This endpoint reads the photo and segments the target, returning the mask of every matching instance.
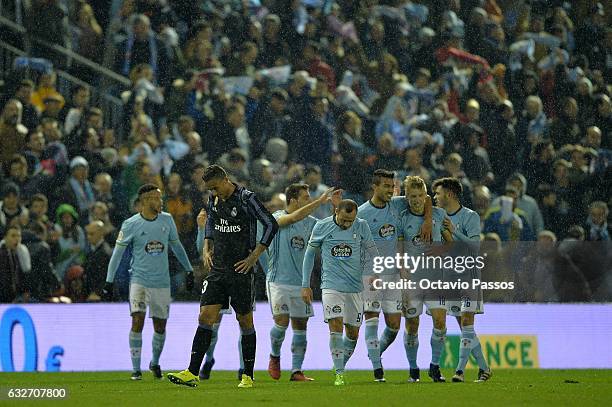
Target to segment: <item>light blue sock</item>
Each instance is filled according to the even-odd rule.
[[[291,348],[292,354],[292,372],[301,371],[304,359],[307,346],[307,339],[306,330],[293,330],[293,335]]]
[[[240,369],[244,371],[245,368],[244,363],[242,349],[242,335],[239,335],[238,346],[239,355],[240,365]]]
[[[447,331],[446,328],[442,330],[434,328],[433,327],[430,341],[432,352],[431,363],[435,365],[439,365],[441,354],[444,347],[445,340],[446,336],[445,336]]]
[[[130,346],[131,359],[133,367],[133,371],[140,371],[141,352],[142,344],[142,333],[134,332],[130,330],[129,339],[129,348]]]
[[[271,345],[271,356],[280,357],[280,353],[282,345],[284,340],[287,327],[279,325],[275,323],[271,329],[270,333]]]
[[[343,342],[342,333],[334,332],[330,332],[330,340],[329,344],[334,367],[336,374],[344,374],[344,356],[345,350]]]
[[[154,332],[152,342],[152,356],[151,365],[155,366],[159,364],[159,359],[163,349],[166,337],[165,332],[161,334]]]
[[[368,355],[374,369],[382,368],[381,362],[379,342],[378,339],[378,329],[379,317],[369,319],[365,321],[365,337]]]
[[[218,336],[218,332],[220,325],[220,323],[214,323],[212,326],[212,333],[210,345],[206,353],[206,362],[211,362],[214,358],[214,353],[217,342]]]
[[[406,355],[411,369],[418,369],[417,359],[417,355],[419,346],[418,334],[416,335],[409,334],[408,332],[405,332],[403,338]]]
[[[473,340],[471,353],[476,360],[480,369],[484,370],[488,370],[489,366],[483,354],[481,344],[479,338],[474,331],[474,335],[475,335]],[[471,326],[473,331],[474,330],[473,326]]]
[[[353,353],[357,343],[357,340],[354,340],[349,338],[345,336],[343,340],[344,348],[344,367],[346,367],[346,365]]]
[[[382,355],[383,353],[390,345],[395,340],[398,333],[398,330],[387,327],[386,327],[383,332],[383,333],[380,338],[379,342],[380,354]]]
[[[460,344],[459,351],[459,357],[458,364],[456,370],[459,371],[464,371],[468,361],[471,352],[474,345],[474,340],[476,336],[473,325],[463,326],[461,330]]]

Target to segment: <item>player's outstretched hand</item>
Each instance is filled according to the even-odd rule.
[[[302,288],[301,290],[301,294],[303,301],[307,304],[311,304],[313,300],[313,296],[312,289],[310,288]]]
[[[250,255],[246,258],[238,262],[234,265],[235,269],[235,271],[241,274],[246,274],[255,264],[257,262],[257,258],[253,257],[254,256]]]
[[[332,199],[333,193],[335,192],[335,188],[333,186],[332,188],[328,188],[318,199],[320,200],[322,204],[324,204],[328,202]]]
[[[106,282],[102,290],[102,301],[108,302],[112,301],[113,291],[113,283],[107,282]]]
[[[186,289],[189,293],[190,292],[193,290],[194,286],[194,275],[193,271],[190,271],[186,273],[186,281],[185,279],[186,285]]]
[[[342,195],[343,191],[342,189],[335,189],[332,194],[331,201],[331,202],[334,207],[334,208],[338,206],[342,199]]]
[[[207,213],[205,209],[201,209],[196,219],[197,220],[197,224],[200,229],[205,227],[207,219]]]

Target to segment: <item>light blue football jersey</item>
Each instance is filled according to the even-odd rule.
[[[447,215],[453,223],[454,227],[453,237],[455,241],[480,241],[481,226],[480,221],[480,217],[477,212],[463,206],[454,213]]]
[[[165,288],[170,286],[170,278],[168,260],[168,246],[172,244],[174,252],[182,266],[192,272],[192,268],[179,239],[176,226],[172,217],[169,213],[161,212],[155,220],[147,220],[139,214],[135,214],[123,223],[116,242],[117,247],[131,246],[132,254],[130,266],[130,281],[151,288]],[[112,270],[113,275],[115,270]]]
[[[400,216],[400,227],[399,238],[404,240],[404,251],[412,256],[417,256],[422,254],[427,244],[420,241],[419,234],[420,228],[424,221],[424,215],[417,215],[411,212],[410,209],[405,209]],[[442,240],[441,234],[443,226],[443,222],[446,215],[445,211],[437,207],[432,207],[432,242],[441,242]]]
[[[376,247],[371,234],[370,228],[365,220],[356,218],[350,228],[344,230],[335,223],[334,216],[317,221],[308,244],[313,247],[321,249],[322,269],[322,279],[321,288],[334,290],[347,293],[357,293],[363,291],[362,277],[364,273],[363,258],[366,250]]]
[[[368,223],[373,239],[377,246],[380,256],[389,257],[395,257],[397,252],[397,243],[400,232],[400,215],[407,205],[404,197],[393,197],[391,202],[388,203],[382,208],[374,206],[370,200],[359,206],[358,217],[364,220]],[[396,268],[386,269],[380,274],[394,274],[399,272]],[[371,262],[367,262],[366,267],[372,268]]]
[[[284,285],[301,286],[302,282],[302,268],[305,250],[314,227],[318,220],[312,216],[308,216],[300,221],[279,229],[267,251],[268,253],[268,261],[267,280],[275,283]],[[286,210],[280,210],[273,213],[273,215],[277,220],[282,216],[287,215]]]

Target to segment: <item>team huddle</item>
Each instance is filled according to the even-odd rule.
[[[446,242],[478,243],[480,238],[480,220],[477,213],[461,205],[462,186],[457,179],[443,178],[432,183],[436,206],[432,208],[425,182],[420,177],[408,176],[404,181],[405,196],[399,196],[392,171],[380,170],[373,172],[373,198],[360,206],[330,189],[313,201],[307,184],[293,184],[286,188],[286,208],[271,215],[253,193],[231,182],[222,167],[213,164],[205,170],[203,178],[212,195],[207,208],[198,217],[199,231],[197,245],[210,272],[203,283],[198,324],[192,346],[189,367],[181,372],[166,374],[171,383],[193,387],[210,376],[221,315],[232,307],[236,313],[241,332],[239,347],[241,361],[239,388],[253,387],[256,335],[253,319],[254,298],[253,271],[262,255],[267,258],[266,289],[274,320],[270,335],[271,349],[268,372],[275,381],[281,377],[280,352],[290,322],[293,330],[291,381],[312,381],[302,369],[307,346],[307,322],[313,316],[311,278],[317,255],[321,258],[321,284],[323,313],[330,332],[329,345],[337,387],[345,385],[345,368],[355,349],[361,325],[365,322],[365,340],[375,382],[385,382],[381,356],[398,335],[403,315],[405,323],[404,344],[409,366],[409,382],[420,382],[420,370],[417,363],[419,318],[425,308],[432,319],[430,377],[434,382],[445,382],[439,366],[446,337],[446,315],[456,316],[461,329],[459,360],[452,382],[464,382],[464,369],[471,354],[480,366],[477,381],[487,381],[491,375],[474,328],[475,315],[483,312],[482,294],[473,291],[449,298],[422,290],[375,289],[374,282],[396,283],[405,277],[407,271],[396,267],[387,268],[381,273],[373,273],[372,261],[377,257],[394,257],[397,252],[417,256],[427,247]],[[132,317],[130,340],[134,380],[141,380],[140,357],[144,319],[147,304],[154,324],[153,353],[150,369],[156,378],[162,377],[159,359],[163,347],[170,300],[167,246],[171,248],[187,272],[187,289],[193,286],[193,270],[177,237],[176,228],[170,215],[161,211],[161,192],[153,185],[144,185],[138,192],[139,213],[123,223],[108,269],[106,292],[111,292],[115,272],[122,257],[131,256],[130,309]],[[319,221],[310,214],[331,200],[334,208],[332,215]],[[381,311],[386,325],[380,337],[377,330]],[[432,279],[443,270],[428,270]]]

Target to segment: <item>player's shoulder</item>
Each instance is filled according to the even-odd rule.
[[[132,226],[141,222],[142,218],[143,217],[139,214],[141,213],[137,213],[123,221],[122,228],[127,228]]]
[[[330,226],[334,225],[334,223],[333,216],[328,216],[328,217],[321,219],[317,220],[315,227],[319,229],[326,228],[330,227]]]
[[[367,220],[360,217],[357,217],[355,220],[356,224],[360,226],[361,227],[365,226],[369,228],[369,225]]]
[[[442,219],[446,216],[446,212],[444,209],[437,207],[432,207],[432,216],[438,218],[442,218]]]
[[[372,206],[369,200],[368,200],[362,204],[358,207],[358,212],[362,212],[362,211],[370,209]]]
[[[158,216],[158,219],[164,221],[168,221],[173,219],[171,214],[167,212],[162,211]]]
[[[480,215],[475,211],[467,207],[463,206],[462,206],[460,210],[461,215],[467,219],[476,218],[480,219]]]

